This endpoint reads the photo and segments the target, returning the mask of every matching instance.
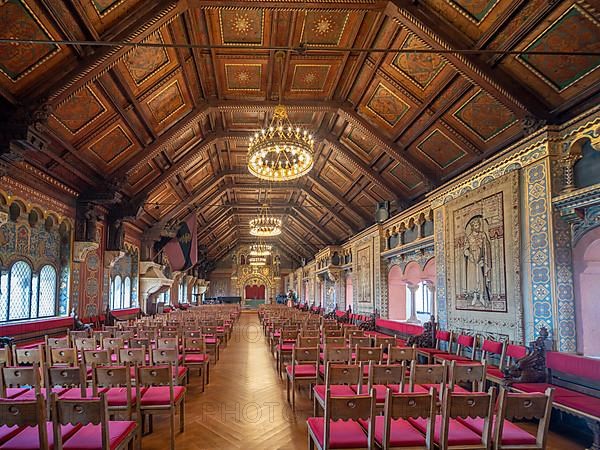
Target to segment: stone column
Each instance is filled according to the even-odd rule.
[[[419,287],[418,285],[407,285],[409,289],[410,293],[411,314],[408,320],[406,321],[409,323],[419,324],[421,323],[417,317],[416,310],[416,294]]]
[[[425,284],[426,288],[431,296],[432,301],[431,302],[431,314],[435,317],[437,317],[437,311],[435,286],[432,281],[427,280]]]

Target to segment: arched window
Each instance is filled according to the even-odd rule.
[[[44,265],[39,272],[34,272],[30,264],[22,259],[14,263],[8,271],[0,271],[0,322],[20,320],[26,320],[57,316],[57,271],[52,265]]]
[[[113,285],[112,289],[113,293],[113,304],[111,305],[111,309],[122,309],[122,279],[120,275],[117,275],[113,281]]]
[[[131,281],[130,277],[126,277],[124,280],[123,285],[123,308],[127,308],[131,307]]]

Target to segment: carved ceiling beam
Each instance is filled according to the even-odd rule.
[[[378,173],[368,166],[350,149],[340,142],[335,134],[330,133],[324,136],[324,142],[331,147],[346,160],[366,178],[372,183],[378,186],[383,190],[394,200],[395,200],[399,208],[404,207],[406,199],[394,189],[396,188],[382,178],[380,173]]]
[[[347,227],[351,234],[355,234],[359,231],[356,227],[355,223],[348,221],[340,212],[336,213],[333,212],[333,206],[328,205],[327,201],[319,195],[314,192],[308,188],[303,188],[302,191],[311,198],[324,208],[324,211],[327,216],[339,221],[343,223]]]
[[[82,88],[89,82],[108,70],[122,57],[133,48],[129,46],[121,47],[104,47],[86,59],[83,63],[67,80],[59,79],[54,83],[55,89],[51,86],[47,98],[48,103],[55,105],[65,100],[72,93]],[[121,31],[110,36],[111,40],[137,42],[142,41],[157,29],[167,23],[183,11],[187,4],[180,0],[169,0],[158,3],[159,7],[133,19],[130,23],[126,21],[122,23]]]
[[[433,186],[438,184],[436,178],[431,171],[424,168],[422,164],[417,161],[402,148],[385,137],[378,131],[376,127],[371,124],[355,112],[351,105],[346,104],[339,110],[338,114],[347,121],[354,127],[369,135],[382,149],[388,155],[397,162],[408,167],[417,174],[426,185]]]
[[[284,231],[281,236],[289,239],[292,242],[287,245],[291,245],[295,248],[301,249],[301,255],[311,257],[317,253],[322,246],[317,245],[303,238],[296,233],[290,231],[289,226],[289,222],[291,218],[288,214],[283,219],[283,227]]]
[[[43,4],[50,14],[50,15],[59,26],[61,31],[67,39],[75,41],[85,40],[87,37],[84,31],[77,22],[77,21],[72,12],[67,6],[67,2],[60,0],[41,0]],[[71,47],[79,57],[85,56],[87,54],[91,53],[91,48],[77,44],[69,46]]]
[[[362,228],[366,227],[370,219],[365,216],[358,210],[341,194],[333,187],[324,181],[309,174],[307,177],[314,185],[325,191],[334,198],[334,200],[341,204],[344,208],[344,211],[351,214],[358,219],[358,222]]]
[[[542,103],[531,93],[520,87],[520,85],[497,68],[493,69],[476,56],[461,54],[448,53],[443,56],[458,70],[465,76],[491,94],[499,101],[522,118],[532,115],[546,120],[550,118],[547,107]],[[447,50],[467,48],[471,47],[470,42],[461,42],[456,38],[462,34],[453,30],[450,24],[440,19],[420,2],[416,4],[411,0],[391,0],[386,8],[386,14],[396,21],[405,28],[416,35],[434,50]]]
[[[219,260],[224,256],[232,249],[236,246],[239,240],[240,239],[236,238],[226,247],[221,248],[216,254],[214,254],[213,258],[214,262]]]
[[[296,219],[301,219],[301,223],[305,226],[309,227],[312,226],[314,230],[318,232],[320,236],[324,236],[326,239],[326,244],[333,244],[338,240],[325,229],[325,226],[317,221],[316,222],[309,216],[302,211],[301,207],[295,205],[291,207],[292,211],[292,217]]]
[[[302,259],[305,258],[305,255],[300,253],[288,244],[284,239],[280,239],[277,245],[290,257],[297,262],[301,262]]]
[[[308,233],[318,241],[324,245],[329,245],[328,239],[323,237],[322,232],[318,233],[315,232],[310,224],[305,223],[298,215],[294,214],[289,214],[285,217],[287,217],[292,221],[299,225],[301,229]]]
[[[287,11],[294,10],[306,11],[307,9],[314,10],[346,10],[369,11],[382,11],[385,7],[388,1],[380,0],[373,0],[369,1],[359,0],[347,0],[333,3],[329,1],[318,1],[308,2],[300,0],[283,1],[279,0],[255,0],[251,2],[246,1],[220,0],[189,0],[190,6],[206,9],[217,8],[243,8],[279,10]]]
[[[238,227],[237,225],[233,225],[221,236],[217,239],[208,244],[207,249],[209,253],[217,246],[221,245],[232,233],[237,233],[238,231]],[[207,236],[202,236],[205,237],[209,237]]]

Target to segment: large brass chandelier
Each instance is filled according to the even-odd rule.
[[[268,237],[281,235],[282,229],[282,219],[269,215],[268,206],[264,205],[260,208],[258,216],[249,222],[251,235],[259,237]]]
[[[249,264],[251,266],[265,266],[266,264],[266,257],[262,256],[252,256],[248,258]]]
[[[283,63],[284,51],[278,51],[275,56],[279,61],[281,69],[279,92],[279,104],[275,107],[272,119],[268,127],[257,132],[250,138],[248,154],[248,166],[250,173],[261,179],[272,181],[287,181],[295,179],[307,174],[312,168],[314,164],[314,155],[313,151],[314,143],[313,136],[306,130],[294,125],[290,122],[286,108],[282,104],[282,91],[281,82],[283,74]]]

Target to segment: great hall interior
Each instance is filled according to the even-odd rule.
[[[0,0],[0,449],[379,449],[600,449],[600,97],[600,2],[596,0]]]

